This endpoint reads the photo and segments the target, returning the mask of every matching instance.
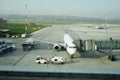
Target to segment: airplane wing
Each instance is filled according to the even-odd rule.
[[[49,44],[50,45],[55,44],[59,44],[63,45],[63,42],[62,42],[58,41],[60,42],[54,41],[56,42],[44,40],[38,40],[36,39],[37,42]]]
[[[55,49],[56,50],[65,49],[66,47],[66,45],[62,42],[56,42],[58,41],[55,42],[51,41],[41,40],[35,39],[33,38],[34,41],[39,44],[39,43],[42,44],[40,43],[47,44],[48,44],[48,47],[51,48]]]

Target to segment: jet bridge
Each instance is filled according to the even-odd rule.
[[[96,41],[95,44],[96,44],[98,49],[110,49],[111,44],[112,44],[112,49],[120,49],[120,41],[119,40],[115,40],[111,43],[111,41]]]
[[[81,51],[87,51],[91,50],[104,49],[111,49],[109,48],[116,49],[120,49],[120,41],[118,40],[111,41],[113,42],[111,43],[112,42],[108,40],[104,41],[100,41],[90,40],[78,40],[76,44],[78,46],[78,50]]]
[[[96,45],[94,40],[81,40],[81,39],[77,41],[76,44],[78,48],[78,51],[81,51],[79,52],[84,51],[82,52],[92,50],[97,50],[97,45]]]

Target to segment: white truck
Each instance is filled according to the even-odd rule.
[[[22,33],[21,38],[26,38],[27,36],[27,34],[23,34]]]
[[[53,63],[57,63],[64,64],[65,63],[65,59],[63,57],[53,56],[51,59],[52,64]]]

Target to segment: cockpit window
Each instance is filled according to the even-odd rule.
[[[68,47],[71,48],[77,48],[75,47],[71,46],[73,47]]]

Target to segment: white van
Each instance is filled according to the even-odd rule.
[[[27,34],[23,34],[22,33],[21,38],[26,38]]]

